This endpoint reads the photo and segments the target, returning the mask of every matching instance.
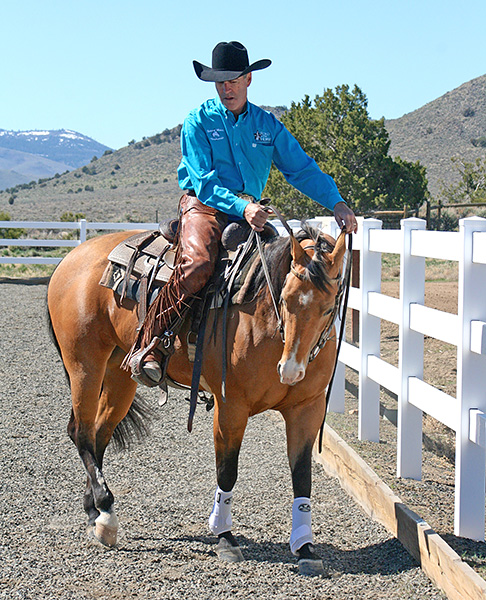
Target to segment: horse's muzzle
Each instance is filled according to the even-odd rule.
[[[285,385],[294,385],[303,379],[305,375],[306,370],[304,365],[295,361],[292,357],[291,359],[284,361],[280,361],[277,366],[277,370],[280,378],[280,382]]]

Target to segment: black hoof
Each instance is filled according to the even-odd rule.
[[[307,576],[325,576],[326,574],[322,560],[316,552],[313,545],[308,542],[297,551],[298,560],[299,574]]]
[[[218,557],[221,561],[228,562],[241,562],[245,560],[236,540],[231,532],[226,532],[219,535],[219,540],[218,544],[216,548],[216,553]]]

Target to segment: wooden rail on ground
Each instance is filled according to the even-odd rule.
[[[457,553],[421,518],[407,507],[358,455],[338,435],[333,429],[326,425],[324,434],[322,454],[318,452],[317,445],[314,449],[314,459],[322,465],[327,473],[338,478],[342,487],[358,502],[369,516],[380,523],[403,544],[406,549],[419,563],[423,571],[447,596],[448,600],[486,600],[486,582],[470,566],[463,562]]]

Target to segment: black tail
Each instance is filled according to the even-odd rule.
[[[151,405],[136,393],[128,413],[122,421],[117,426],[112,436],[112,440],[116,450],[124,450],[129,448],[134,441],[141,441],[151,433],[152,424],[156,417],[156,412]]]
[[[145,401],[137,394],[136,394],[129,410],[125,417],[116,427],[112,437],[112,441],[117,451],[128,449],[134,441],[140,441],[150,434],[152,423],[156,416],[156,411]],[[46,306],[48,328],[51,339],[57,350],[62,362],[62,356],[60,346],[54,331],[52,321],[48,307]],[[67,382],[70,388],[70,380],[69,375],[63,363],[63,367]]]

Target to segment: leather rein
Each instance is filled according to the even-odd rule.
[[[324,316],[329,314],[330,318],[328,323],[322,332],[316,344],[311,351],[309,357],[309,363],[314,360],[330,338],[334,326],[338,318],[343,298],[345,300],[341,314],[341,323],[343,323],[347,308],[348,295],[350,282],[352,247],[352,236],[349,234],[346,265],[344,276],[341,272],[336,279],[339,283],[334,305]],[[280,312],[279,307],[280,302],[277,302],[276,295],[271,282],[269,271],[263,251],[260,235],[256,235],[258,249],[262,265],[272,300],[277,320],[277,327],[281,335],[282,340],[285,344],[285,338],[283,322]],[[274,206],[270,205],[269,208],[275,213],[290,236],[294,235],[292,230],[284,218]],[[289,271],[302,282],[306,280],[305,276],[297,270],[293,260]],[[342,329],[339,338],[339,349],[344,333]],[[316,245],[309,245],[303,250],[314,249]]]
[[[341,309],[340,328],[337,344],[335,360],[331,377],[327,387],[324,417],[319,432],[318,452],[322,453],[323,434],[325,422],[340,351],[345,331],[345,318],[348,304],[351,276],[352,254],[352,235],[348,233],[348,245],[346,255],[346,266],[343,274],[338,275],[339,284],[333,308],[329,312],[330,317],[329,322],[322,332],[316,344],[309,354],[309,363],[314,360],[330,338]],[[256,237],[263,268],[272,299],[282,340],[285,344],[284,328],[275,294],[262,248],[259,233]],[[270,206],[271,210],[275,213],[290,236],[293,236],[293,231],[280,213],[274,206]],[[290,271],[297,279],[305,281],[304,275],[297,270],[292,260]],[[304,248],[304,250],[316,248],[311,245]]]

